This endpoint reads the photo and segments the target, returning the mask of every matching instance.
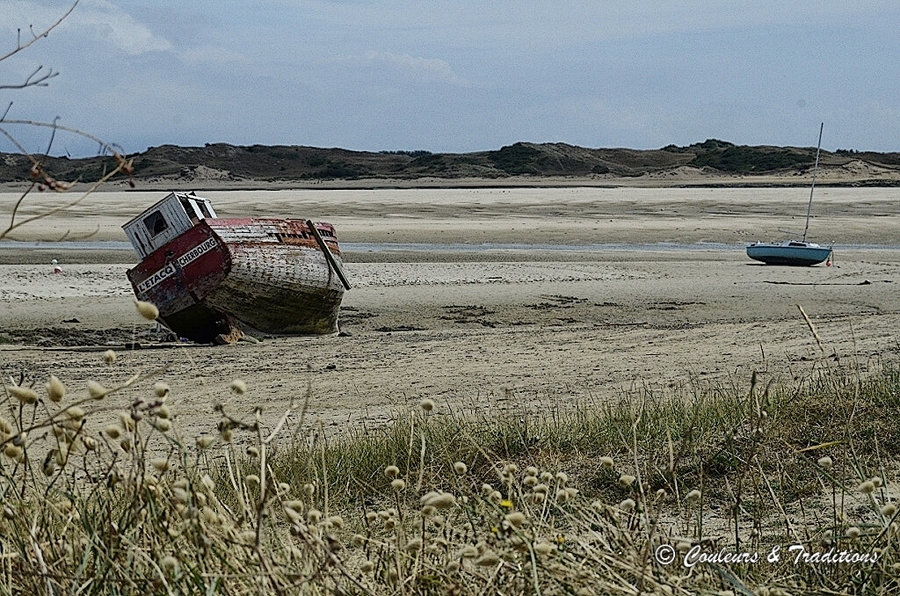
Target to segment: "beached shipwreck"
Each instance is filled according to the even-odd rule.
[[[191,193],[173,192],[122,226],[141,261],[126,273],[139,300],[153,303],[160,310],[159,320],[180,337],[203,343],[230,343],[240,338],[242,331],[270,334],[327,334],[337,331],[338,314],[343,294],[349,285],[342,270],[341,255],[334,228],[331,224],[298,219],[254,218],[218,218],[210,201]]]

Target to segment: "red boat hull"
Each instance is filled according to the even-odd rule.
[[[153,303],[159,308],[161,321],[179,336],[198,342],[210,342],[227,335],[238,325],[246,330],[274,334],[323,334],[335,332],[344,288],[306,223],[302,220],[242,218],[238,219],[205,219],[150,254],[127,274],[138,299]],[[318,223],[316,228],[339,265],[340,253],[332,225]]]

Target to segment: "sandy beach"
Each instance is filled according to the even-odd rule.
[[[83,250],[0,248],[0,370],[5,378],[24,376],[41,384],[52,372],[77,391],[91,378],[113,387],[140,370],[149,378],[110,398],[110,407],[124,408],[159,379],[168,382],[184,433],[213,432],[217,418],[212,405],[225,402],[227,410],[242,417],[261,405],[265,423],[273,425],[292,401],[310,395],[305,425],[322,423],[328,432],[340,432],[349,424],[377,424],[428,396],[444,411],[548,412],[592,401],[618,400],[635,387],[665,392],[708,381],[746,384],[754,370],[766,381],[801,379],[823,366],[867,367],[895,356],[900,325],[900,218],[895,189],[817,188],[810,240],[836,244],[834,265],[808,268],[768,267],[746,259],[745,243],[802,235],[808,189],[568,188],[401,189],[205,192],[222,216],[259,215],[304,217],[335,223],[352,287],[343,300],[340,336],[275,338],[220,347],[155,345],[165,337],[136,314],[125,272],[136,260],[130,250]],[[94,242],[124,242],[120,226],[166,192],[97,192],[62,214],[32,223],[12,233],[22,241],[88,238]],[[36,195],[19,216],[34,214],[72,195]],[[232,378],[244,378],[251,391],[236,397],[226,390]],[[0,193],[0,218],[6,221],[17,194]],[[100,356],[110,346],[119,353],[115,364],[105,365]],[[808,314],[822,343],[817,343],[797,305]],[[63,272],[54,275],[50,259],[59,260]]]

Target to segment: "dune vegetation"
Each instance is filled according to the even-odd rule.
[[[900,369],[885,361],[864,375],[853,361],[825,356],[800,380],[760,387],[754,377],[725,384],[697,382],[662,395],[638,388],[616,399],[534,417],[469,415],[428,399],[384,426],[330,436],[304,419],[306,395],[300,394],[273,428],[264,427],[254,411],[238,415],[221,406],[206,435],[185,437],[178,429],[179,400],[155,371],[124,371],[120,385],[71,388],[58,378],[40,379],[6,370],[0,427],[0,592],[12,594],[298,594],[502,594],[891,593],[898,589],[898,511],[893,481],[900,444]],[[219,389],[240,393],[255,391],[239,379]],[[116,367],[116,354],[109,350],[95,366]],[[152,305],[140,304],[146,317],[156,314]]]

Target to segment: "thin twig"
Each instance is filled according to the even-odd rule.
[[[798,309],[799,309],[802,316],[813,335],[821,352],[824,354],[825,351],[820,338],[815,327],[810,319],[805,312],[803,308],[800,304],[797,304]]]
[[[78,4],[80,0],[75,0],[68,9],[57,21],[41,32],[36,35],[32,30],[32,39],[23,44],[21,43],[21,39],[17,40],[16,48],[4,55],[0,55],[0,62],[1,62],[27,48],[40,39],[45,38],[70,15]]]

